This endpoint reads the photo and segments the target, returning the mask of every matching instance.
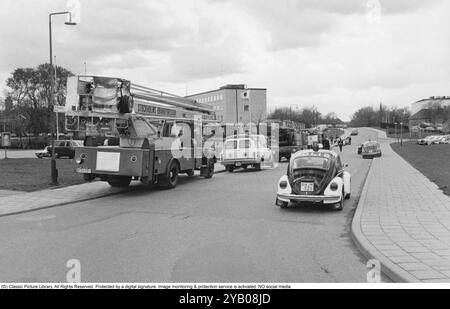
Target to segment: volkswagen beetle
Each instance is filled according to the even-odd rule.
[[[340,156],[336,153],[332,151],[314,149],[299,151],[292,156],[288,167],[287,174],[282,176],[279,180],[276,201],[276,205],[282,208],[288,207],[291,202],[297,203],[304,202],[314,203],[324,205],[333,205],[336,210],[343,210],[344,199],[349,199],[351,192],[351,174],[343,169],[349,165],[343,165]]]

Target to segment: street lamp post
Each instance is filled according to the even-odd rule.
[[[403,127],[404,123],[402,122],[400,123],[401,129],[401,147],[403,147]]]
[[[396,122],[394,123],[395,127],[395,132],[396,142],[398,142],[398,132],[397,127],[398,123]]]
[[[58,171],[56,167],[55,150],[55,126],[54,128],[55,120],[55,115],[54,111],[55,101],[55,87],[53,61],[52,38],[52,17],[59,15],[69,15],[69,21],[64,24],[69,25],[76,25],[76,22],[72,22],[72,12],[68,11],[62,12],[55,12],[49,14],[49,47],[50,53],[49,57],[50,61],[50,94],[51,124],[51,143],[52,147],[51,170],[51,185],[58,185]]]

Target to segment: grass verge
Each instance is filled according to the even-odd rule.
[[[444,193],[450,196],[450,145],[434,145],[424,146],[418,145],[413,141],[403,142],[403,148],[399,143],[391,144],[392,148],[396,152],[434,183],[438,185],[440,189],[444,191]]]
[[[0,160],[0,190],[7,190],[31,192],[55,187],[51,185],[50,167],[51,165],[51,159],[33,159],[14,159]],[[57,159],[58,178],[59,186],[69,186],[84,183],[83,176],[75,172],[75,165],[72,159]]]

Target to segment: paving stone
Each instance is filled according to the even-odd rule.
[[[450,256],[450,250],[433,250],[433,252],[441,256]]]
[[[405,270],[408,271],[418,271],[427,270],[431,270],[433,269],[429,266],[422,263],[401,263],[397,265],[399,266]]]
[[[411,271],[411,274],[420,280],[435,279],[447,279],[447,277],[441,273],[433,270],[422,270],[420,271]]]
[[[432,252],[427,249],[428,248],[422,247],[402,247],[403,250],[409,253],[427,253]]]

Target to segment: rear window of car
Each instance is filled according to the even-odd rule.
[[[362,146],[366,149],[375,149],[379,148],[379,144],[377,143],[367,143]]]
[[[239,143],[239,149],[247,149],[252,147],[252,143],[251,140],[247,139],[243,140],[240,140]]]
[[[227,150],[233,150],[237,149],[237,140],[230,140],[225,143],[224,148]]]
[[[309,156],[305,156],[303,157],[299,157],[294,160],[293,165],[293,169],[309,168],[322,169],[328,170],[330,167],[330,159],[325,157],[314,156],[308,157]]]

